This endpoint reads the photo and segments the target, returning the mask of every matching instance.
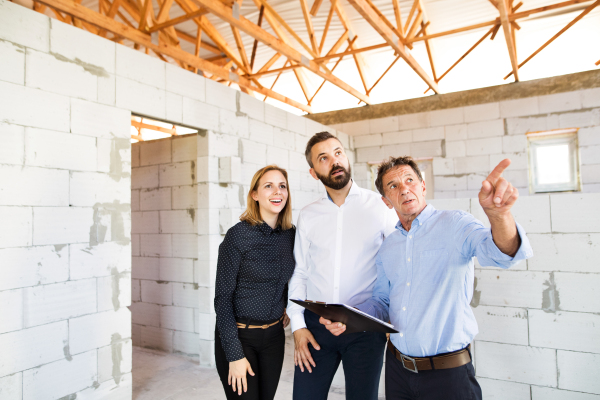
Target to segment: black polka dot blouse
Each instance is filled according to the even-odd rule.
[[[295,265],[293,253],[294,248],[295,228],[281,230],[278,226],[275,230],[265,223],[254,226],[242,221],[230,228],[219,248],[214,304],[216,313],[216,323],[227,360],[230,362],[245,358],[238,336],[236,321],[243,322],[251,321],[255,323],[273,321],[282,317],[287,302],[288,282],[293,273]]]

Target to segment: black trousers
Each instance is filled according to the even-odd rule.
[[[234,392],[231,385],[228,385],[229,363],[226,359],[218,330],[215,331],[215,358],[217,370],[228,400],[273,400],[278,386],[284,358],[285,336],[282,322],[265,329],[238,329],[238,336],[242,344],[244,353],[251,366],[255,376],[247,375],[248,391],[242,392],[241,396]]]
[[[333,335],[322,325],[318,322],[319,316],[305,309],[305,319],[307,327],[311,332],[321,349],[317,351],[309,343],[309,349],[316,365],[310,374],[305,367],[303,373],[296,365],[294,379],[293,400],[326,400],[332,381],[341,361],[343,361],[347,400],[378,400],[378,389],[383,361],[383,355],[386,338],[385,333],[367,332],[345,334],[337,337]]]
[[[471,362],[460,367],[450,369],[421,371],[414,373],[404,368],[402,364],[388,349],[386,355],[385,388],[386,400],[482,400],[482,391],[475,377],[475,372]]]

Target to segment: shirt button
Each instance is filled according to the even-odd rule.
[[[338,286],[335,286],[335,289],[338,289]]]
[[[403,311],[406,311],[406,307],[403,307]]]
[[[409,239],[412,239],[412,235],[409,235]]]
[[[400,333],[400,337],[403,337],[404,336],[403,333]]]
[[[409,263],[410,262],[410,258],[408,258]]]
[[[407,286],[410,286],[410,282],[407,282]]]
[[[341,227],[338,227],[338,231],[341,231],[342,230]]]

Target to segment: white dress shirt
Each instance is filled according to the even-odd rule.
[[[289,284],[289,299],[306,299],[331,303],[343,303],[354,306],[370,299],[377,275],[375,260],[377,253],[386,235],[392,233],[398,220],[397,214],[386,207],[378,193],[358,187],[354,181],[344,204],[340,208],[330,199],[326,191],[319,199],[303,208],[298,217],[294,251],[295,261],[295,269]],[[304,316],[304,308],[290,301],[287,310],[293,331],[306,327]]]

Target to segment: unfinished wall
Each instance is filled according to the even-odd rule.
[[[196,159],[197,135],[190,135],[175,138],[136,143],[132,145],[132,273],[132,291],[133,345],[197,355],[199,354],[198,321],[199,302],[198,271],[194,274],[194,264],[198,260]]]
[[[335,124],[331,126],[353,135],[356,152],[355,172],[357,179],[364,186],[372,179],[370,170],[366,163],[379,161],[390,156],[410,155],[416,158],[433,158],[434,198],[460,198],[475,197],[483,180],[501,159],[510,158],[513,164],[504,174],[519,190],[522,195],[528,194],[528,161],[526,133],[540,131],[567,128],[579,128],[580,172],[583,192],[600,192],[600,87],[575,91],[512,99],[454,108],[449,108]],[[487,98],[494,98],[492,88],[487,88],[492,92]],[[469,92],[465,92],[464,96],[469,97]]]
[[[133,248],[132,293],[133,337],[134,345],[197,356],[203,365],[213,365],[215,315],[213,305],[218,247],[228,229],[237,222],[245,206],[246,197],[253,174],[265,165],[274,163],[288,170],[294,215],[303,207],[321,194],[324,187],[308,175],[308,168],[303,152],[309,135],[328,128],[350,148],[348,136],[309,120],[289,114],[243,94],[221,86],[231,102],[222,103],[223,108],[215,108],[212,112],[223,117],[212,126],[210,120],[198,119],[194,124],[212,129],[201,129],[199,134],[134,144],[132,154],[132,236]],[[212,107],[197,101],[197,107]]]
[[[12,3],[0,0],[0,219],[2,227],[0,234],[0,396],[2,400],[56,398],[101,399],[131,399],[131,314],[127,307],[131,302],[130,281],[130,177],[129,110],[106,101],[102,84],[115,70],[115,44],[61,23]]]
[[[600,194],[571,194],[539,195],[520,198],[513,209],[514,218],[526,229],[534,251],[534,257],[508,270],[475,267],[475,288],[472,305],[479,327],[479,333],[475,339],[475,353],[476,371],[485,399],[537,400],[600,399],[600,382],[597,377],[600,366],[600,253],[600,215],[597,210]],[[431,202],[437,209],[461,209],[471,213],[489,225],[477,198],[437,200]]]

